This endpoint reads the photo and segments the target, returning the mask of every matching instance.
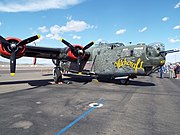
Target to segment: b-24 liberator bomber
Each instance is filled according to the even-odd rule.
[[[95,42],[91,42],[85,46],[77,45],[73,45],[68,42],[64,39],[61,38],[60,41],[68,47],[62,48],[51,48],[26,45],[36,40],[41,36],[37,35],[31,37],[24,40],[17,38],[12,37],[4,38],[0,35],[0,56],[10,59],[10,72],[11,76],[15,76],[16,64],[16,59],[23,57],[23,56],[28,57],[34,57],[39,58],[52,59],[55,66],[53,70],[53,74],[55,83],[62,81],[62,71],[65,69],[80,74],[84,73],[87,74],[92,75],[98,79],[104,78],[115,79],[119,79],[122,84],[128,83],[129,79],[135,78],[139,75],[149,75],[154,72],[158,70],[161,66],[165,64],[165,57],[167,53],[176,52],[180,50],[171,50],[165,51],[165,47],[164,44],[158,42],[147,45],[145,44],[129,45],[125,46],[124,44],[120,43],[100,43],[95,45],[91,47]],[[89,69],[84,69],[88,63]]]

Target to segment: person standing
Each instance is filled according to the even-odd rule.
[[[164,74],[166,69],[165,65],[164,65],[160,67],[160,78],[164,78]]]
[[[170,62],[170,65],[168,65],[169,74],[169,78],[173,78],[174,68],[172,64]]]
[[[176,67],[175,71],[176,69],[176,79],[180,79],[180,64],[178,63],[177,63]]]

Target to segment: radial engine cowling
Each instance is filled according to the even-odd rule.
[[[78,45],[73,45],[74,48],[76,48],[72,50],[71,48],[68,48],[68,54],[67,52],[68,57],[72,60],[77,60],[79,55],[81,55],[82,60],[85,56],[85,51],[84,51],[82,46]]]
[[[3,43],[0,43],[0,52],[1,56],[2,56],[9,59],[11,55],[12,51],[12,47],[16,53],[16,59],[22,57],[26,50],[26,44],[19,46],[16,47],[16,43],[17,44],[22,41],[21,39],[12,37],[9,37],[5,39],[9,42],[9,45],[3,45]]]
[[[33,36],[23,40],[21,40],[17,38],[6,38],[6,39],[1,36],[0,37],[0,52],[1,56],[6,57],[4,58],[9,58],[10,60],[10,72],[11,76],[14,76],[15,75],[16,65],[16,59],[22,57],[24,54],[26,50],[26,44],[27,44],[34,41],[39,38],[40,38],[40,35],[37,35]]]
[[[65,40],[61,38],[60,41],[65,44],[65,45],[69,47],[68,52],[67,54],[70,59],[73,60],[77,60],[78,68],[79,73],[81,73],[82,67],[82,60],[84,59],[85,55],[85,50],[86,50],[91,47],[94,43],[93,41],[88,44],[84,47],[83,47],[79,45],[74,45],[74,46]]]

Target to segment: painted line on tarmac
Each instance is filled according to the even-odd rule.
[[[95,109],[100,107],[98,106],[101,105],[102,106],[103,101],[104,103],[104,99],[99,99],[97,103],[94,105],[92,106],[94,107],[92,107],[81,115],[76,119],[65,127],[55,134],[56,135],[62,135],[64,133],[70,128],[74,125],[79,121],[85,117],[87,115]]]

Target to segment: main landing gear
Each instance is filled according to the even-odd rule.
[[[120,79],[120,83],[123,85],[125,85],[129,83],[129,77],[125,79]]]
[[[138,77],[134,74],[130,74],[130,75],[124,78],[123,77],[120,79],[120,83],[124,85],[130,84],[129,83],[129,79],[133,79]]]
[[[54,69],[53,70],[53,78],[55,83],[58,84],[60,82],[62,82],[62,74],[60,66],[60,61],[56,59],[55,61],[54,59],[52,60],[55,65]]]

